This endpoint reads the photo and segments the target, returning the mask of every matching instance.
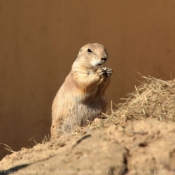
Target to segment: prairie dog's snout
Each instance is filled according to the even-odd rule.
[[[103,61],[106,62],[107,58],[108,57],[104,57],[100,59]]]
[[[107,57],[102,57],[101,60],[100,59],[96,65],[97,66],[101,66],[106,63],[107,59]]]

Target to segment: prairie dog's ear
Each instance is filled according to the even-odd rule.
[[[80,54],[82,51],[82,47],[79,51]]]

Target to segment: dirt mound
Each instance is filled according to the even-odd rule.
[[[85,174],[149,174],[169,174],[167,173],[175,174],[175,146],[174,142],[175,134],[175,127],[174,123],[167,123],[158,121],[154,119],[146,119],[146,120],[130,122],[126,127],[124,127],[113,125],[105,129],[99,129],[94,131],[91,127],[88,134],[82,135],[79,133],[78,135],[66,136],[62,140],[56,139],[44,144],[39,144],[31,149],[22,150],[5,157],[0,163],[1,170],[8,170],[3,172],[7,174],[11,172],[15,174]]]
[[[106,119],[97,119],[89,126],[82,128],[78,128],[74,133],[67,135],[63,135],[59,138],[56,138],[47,142],[37,145],[30,149],[23,148],[19,151],[5,157],[4,157],[0,163],[0,174],[81,174],[126,174],[130,175],[151,174],[175,174],[175,124],[174,122],[175,118],[174,114],[175,110],[175,81],[164,81],[153,78],[145,78],[145,82],[132,93],[125,103],[121,104],[119,108],[111,113]]]

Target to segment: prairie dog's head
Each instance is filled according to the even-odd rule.
[[[78,54],[77,58],[74,63],[74,66],[81,66],[85,68],[89,68],[95,70],[96,70],[104,65],[107,60],[107,53],[105,47],[103,45],[96,43],[91,43],[84,45],[80,50]]]

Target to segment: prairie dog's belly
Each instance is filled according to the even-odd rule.
[[[71,132],[74,126],[85,126],[87,125],[96,118],[100,117],[102,112],[101,105],[97,104],[96,101],[89,101],[88,103],[86,102],[77,103],[72,106],[72,108],[69,108],[69,113],[65,119],[63,125],[62,130],[64,131]]]
[[[53,111],[53,115],[54,123],[60,123],[58,124],[57,125],[57,130],[63,132],[71,132],[74,128],[74,126],[85,126],[87,125],[96,118],[100,117],[103,111],[104,112],[107,105],[105,99],[98,99],[93,97],[95,96],[90,96],[90,95],[85,97],[79,94],[79,96],[77,95],[72,95],[66,94],[65,98],[64,96],[64,101],[60,102],[56,100],[61,99],[58,96],[58,99],[56,97],[55,99]],[[61,107],[62,110],[60,110],[60,105]]]

